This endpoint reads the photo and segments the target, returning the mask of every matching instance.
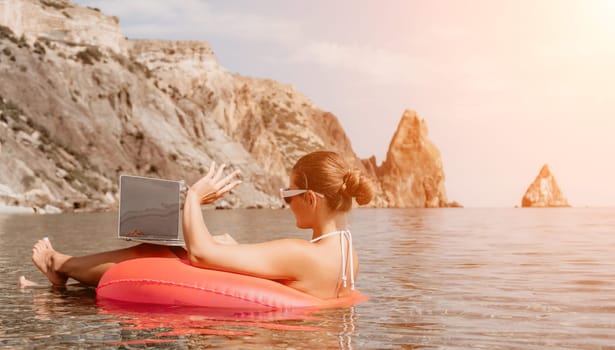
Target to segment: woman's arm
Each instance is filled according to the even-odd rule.
[[[214,235],[213,238],[216,243],[226,245],[235,245],[239,243],[231,236],[227,233],[224,234],[220,235]]]
[[[213,236],[210,233],[203,219],[201,208],[201,203],[195,192],[194,194],[191,188],[186,196],[184,205],[182,223],[184,239],[188,256],[194,255],[199,252],[211,249],[215,243]]]
[[[182,224],[184,239],[188,253],[192,251],[199,251],[204,249],[215,240],[208,230],[203,219],[200,205],[211,203],[218,199],[241,183],[241,181],[235,179],[240,171],[235,171],[222,179],[222,174],[225,167],[224,163],[216,172],[215,162],[212,162],[208,174],[195,183],[188,191],[185,200],[182,220]]]
[[[235,172],[221,180],[223,166],[216,172],[213,164],[208,174],[191,187],[186,197],[183,214],[183,232],[189,259],[194,265],[202,267],[210,267],[272,279],[296,279],[309,266],[304,266],[309,259],[310,246],[307,241],[295,239],[286,239],[254,244],[227,245],[218,243],[210,233],[204,221],[201,209],[201,204],[211,203],[238,185],[238,181],[232,181],[237,172]]]

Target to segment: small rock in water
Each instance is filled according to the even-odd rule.
[[[46,214],[57,214],[62,213],[62,211],[61,209],[51,205],[47,204],[43,209]]]
[[[547,164],[545,164],[540,171],[534,182],[530,185],[522,199],[522,207],[570,207],[567,200],[560,189]]]

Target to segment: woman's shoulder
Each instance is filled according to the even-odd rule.
[[[249,244],[257,247],[259,246],[263,248],[267,247],[277,249],[281,252],[285,252],[287,253],[301,251],[309,250],[313,245],[308,241],[304,239],[296,238],[283,238],[279,239],[271,240],[258,243]]]

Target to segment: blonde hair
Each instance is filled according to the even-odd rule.
[[[291,173],[295,185],[303,189],[308,189],[321,194],[325,196],[329,208],[335,211],[340,211],[344,212],[349,211],[352,207],[352,200],[354,197],[359,205],[364,205],[369,203],[373,197],[373,185],[370,179],[358,169],[351,169],[346,163],[337,153],[328,151],[316,151],[308,154],[300,158],[294,166]]]

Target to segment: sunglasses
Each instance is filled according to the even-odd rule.
[[[280,195],[283,200],[288,204],[290,204],[292,200],[292,198],[296,196],[307,192],[311,190],[305,189],[290,189],[286,188],[288,189],[280,189]],[[325,198],[326,197],[322,194],[316,192],[312,192],[321,198]]]

